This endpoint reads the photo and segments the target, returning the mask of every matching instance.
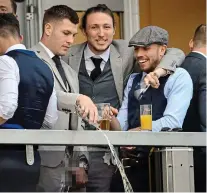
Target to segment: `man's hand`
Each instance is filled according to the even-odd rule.
[[[76,178],[76,185],[79,187],[85,187],[85,186],[88,181],[88,177],[86,173],[84,168],[80,167],[77,167],[75,172]]]
[[[120,147],[120,154],[122,158],[129,158],[131,153],[135,151],[136,149],[136,147],[127,147],[123,146],[125,147]]]
[[[137,147],[128,147],[122,146],[124,147],[120,147],[121,150],[133,150]]]
[[[118,114],[118,110],[115,108],[111,106],[110,109],[110,115],[112,116],[116,116]]]
[[[0,118],[0,125],[5,123],[7,120],[6,120],[1,117]]]
[[[141,127],[136,127],[138,128],[129,129],[128,131],[141,131]]]
[[[153,87],[154,88],[158,88],[160,86],[159,79],[161,77],[166,75],[167,73],[168,72],[164,69],[160,68],[156,68],[153,72],[151,72],[145,76],[144,81],[145,85],[147,86],[149,85]]]
[[[160,84],[159,81],[159,80],[155,72],[151,72],[145,76],[144,81],[144,82],[146,86],[150,85],[154,88],[158,88]]]
[[[77,99],[76,103],[79,107],[80,105],[80,114],[81,114],[83,118],[88,117],[89,119],[89,123],[97,123],[98,117],[98,113],[97,108],[90,98],[84,95],[80,95]]]
[[[107,119],[111,121],[113,116],[116,116],[118,114],[118,110],[116,108],[109,106],[111,107],[107,106],[103,109],[102,116],[102,118],[105,119]]]
[[[112,118],[110,124],[110,130],[117,131],[121,131],[122,130],[120,124],[118,120],[115,116],[112,116]]]

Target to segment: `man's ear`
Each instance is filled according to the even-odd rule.
[[[53,27],[50,23],[46,23],[44,27],[44,31],[47,36],[50,36],[52,32],[53,28]]]
[[[167,46],[166,45],[162,45],[160,48],[160,56],[164,56],[165,53],[167,49]]]
[[[23,35],[20,35],[20,41],[22,44],[23,40]]]
[[[191,52],[193,49],[194,43],[192,38],[189,42],[189,47]]]
[[[114,27],[113,35],[115,35],[116,29],[116,27]]]
[[[87,37],[87,34],[85,29],[81,29],[82,32],[85,37]]]

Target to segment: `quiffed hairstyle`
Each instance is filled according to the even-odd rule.
[[[0,13],[0,36],[6,38],[9,36],[18,37],[20,37],[20,31],[19,22],[16,17],[15,17],[13,13]]]
[[[14,0],[10,0],[13,11],[14,14],[16,14],[17,10],[17,5],[15,1]]]
[[[60,21],[64,19],[69,19],[73,24],[77,24],[79,23],[79,19],[77,14],[74,10],[69,7],[65,5],[57,5],[55,6],[54,6],[46,10],[44,15],[43,22],[43,32],[44,30],[44,26],[48,23],[52,21]]]
[[[114,27],[115,25],[115,21],[114,16],[112,10],[111,10],[104,4],[98,4],[97,6],[93,7],[92,7],[88,9],[87,10],[82,18],[81,25],[81,29],[84,30],[86,29],[87,19],[88,15],[90,15],[90,14],[99,12],[104,13],[108,15],[112,18],[113,24]]]
[[[206,25],[204,24],[202,24],[198,26],[195,31],[193,39],[193,43],[194,47],[198,47],[197,48],[201,47],[206,46]]]

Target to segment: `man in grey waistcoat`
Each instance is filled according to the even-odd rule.
[[[113,40],[113,36],[115,32],[114,19],[113,13],[107,6],[102,4],[88,9],[85,13],[82,19],[82,29],[87,39],[87,42],[77,45],[71,47],[67,56],[63,57],[63,60],[71,66],[78,73],[80,92],[81,93],[90,97],[94,103],[110,103],[111,106],[119,109],[123,98],[123,94],[124,86],[131,72],[134,71],[135,61],[132,48],[128,48],[128,42],[121,40]],[[113,174],[115,170],[115,166],[110,159],[110,153],[108,148],[104,147],[88,147],[89,152],[89,165],[87,191],[90,192],[110,192],[110,185]],[[176,66],[180,65],[184,59],[184,54],[180,49],[172,48],[167,50],[166,54],[157,68],[146,77],[145,82],[154,86],[155,87],[159,87],[159,77],[164,76],[168,73],[174,73]],[[92,130],[94,128],[89,125],[86,129]]]

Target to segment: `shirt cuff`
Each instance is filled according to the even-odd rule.
[[[162,128],[160,127],[163,127],[156,122],[157,121],[152,121],[152,131],[155,132],[160,132]]]
[[[76,101],[75,105],[79,105],[77,103],[78,97],[82,95],[83,94],[77,94],[76,100],[74,101]]]

